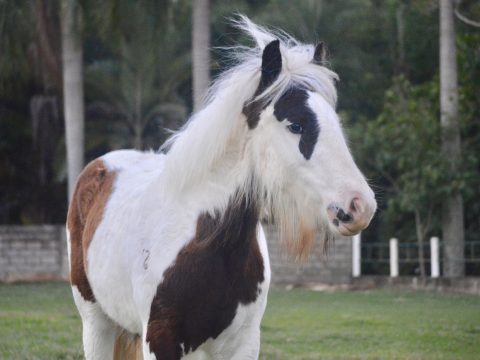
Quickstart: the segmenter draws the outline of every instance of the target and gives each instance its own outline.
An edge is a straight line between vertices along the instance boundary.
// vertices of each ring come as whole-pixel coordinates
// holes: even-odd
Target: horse
[[[266,307],[271,274],[266,239],[260,220],[265,217],[273,218],[282,239],[295,258],[307,258],[316,236],[326,241],[339,234],[350,236],[367,227],[376,210],[375,196],[350,154],[338,115],[335,110],[337,98],[335,83],[337,75],[326,67],[324,45],[303,44],[285,33],[275,33],[241,16],[235,24],[255,41],[253,47],[232,47],[228,51],[237,61],[214,82],[202,108],[156,152],[121,150],[111,152],[90,162],[78,178],[67,216],[67,231],[71,286],[74,300],[82,319],[84,352],[87,360],[124,359],[258,359],[260,346],[260,323]]]

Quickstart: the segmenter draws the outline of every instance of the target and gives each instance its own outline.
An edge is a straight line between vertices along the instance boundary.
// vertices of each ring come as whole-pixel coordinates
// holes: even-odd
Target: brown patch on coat
[[[201,214],[198,219],[195,236],[179,253],[172,266],[165,271],[163,282],[158,286],[156,294],[152,302],[149,322],[146,339],[152,351],[158,359],[179,360],[182,355],[196,349],[209,338],[215,339],[230,325],[234,318],[239,304],[250,304],[256,300],[260,291],[259,286],[264,280],[264,265],[258,244],[256,234],[259,215],[256,205],[247,201],[245,196],[237,193],[230,201],[224,215],[217,213],[213,216],[207,213]]]
[[[114,352],[113,360],[143,360],[142,348],[142,344],[140,336],[131,334],[125,330],[121,330],[115,339]]]
[[[95,232],[103,217],[103,212],[112,190],[114,181],[116,177],[116,173],[107,170],[102,160],[98,159],[88,164],[79,176],[76,186],[69,208],[67,218],[67,224],[70,234],[71,255],[70,256],[70,280],[71,284],[76,286],[84,299],[88,301],[94,302],[95,298],[91,289],[86,273],[87,262],[86,255],[87,250]]]

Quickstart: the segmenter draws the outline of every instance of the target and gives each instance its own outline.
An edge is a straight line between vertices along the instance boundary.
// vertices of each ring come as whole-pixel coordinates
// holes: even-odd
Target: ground
[[[268,307],[262,326],[262,348],[261,359],[289,360],[316,359],[475,359],[480,353],[480,297],[461,295],[383,290],[325,293],[297,289],[289,291],[274,288],[270,293]],[[81,324],[72,300],[69,287],[63,283],[0,285],[0,359],[6,360],[13,359],[83,359],[81,348]]]

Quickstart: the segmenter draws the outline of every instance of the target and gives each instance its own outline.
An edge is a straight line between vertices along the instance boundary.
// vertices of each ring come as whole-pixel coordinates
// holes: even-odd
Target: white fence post
[[[359,277],[361,274],[361,233],[358,234],[353,236],[352,241],[352,276],[355,277]]]
[[[398,250],[398,240],[395,238],[391,238],[389,242],[390,254],[390,277],[398,277],[399,273]]]
[[[439,250],[439,238],[437,237],[431,237],[430,242],[431,264],[431,277],[434,278],[438,278],[440,275],[440,271]]]

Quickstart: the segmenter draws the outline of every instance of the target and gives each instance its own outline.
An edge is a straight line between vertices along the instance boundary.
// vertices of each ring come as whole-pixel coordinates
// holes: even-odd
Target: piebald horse
[[[316,235],[326,240],[336,234],[353,235],[368,225],[376,209],[374,194],[352,159],[335,108],[336,104],[335,73],[325,67],[323,44],[305,45],[284,34],[275,34],[243,17],[236,24],[255,41],[255,48],[230,48],[238,63],[218,78],[212,87],[202,109],[193,115],[186,125],[170,138],[158,153],[124,150],[108,153],[87,165],[80,176],[69,208],[67,226],[71,284],[74,299],[83,323],[83,343],[86,360],[139,358],[148,359],[258,359],[260,345],[260,324],[266,305],[270,279],[269,257],[264,233],[259,221],[266,214],[274,219],[283,240],[298,257],[307,256]]]

